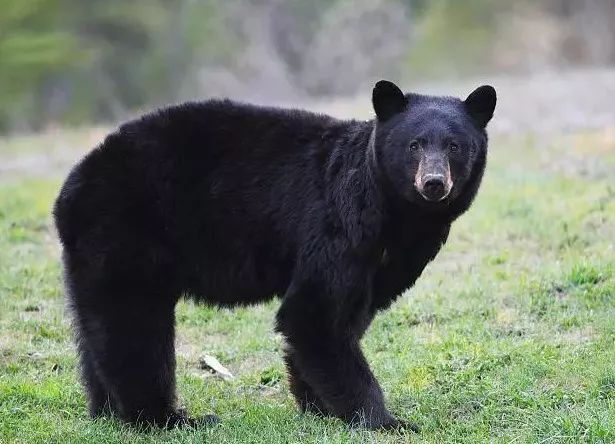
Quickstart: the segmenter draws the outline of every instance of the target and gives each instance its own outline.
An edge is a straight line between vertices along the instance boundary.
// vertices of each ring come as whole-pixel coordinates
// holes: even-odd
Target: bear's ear
[[[407,104],[407,100],[402,91],[392,82],[384,80],[380,80],[375,85],[373,90],[372,99],[373,106],[378,120],[385,121],[394,115],[405,110]]]
[[[487,85],[483,85],[474,90],[464,101],[464,105],[468,113],[481,128],[485,128],[487,124],[492,118],[496,104],[497,97],[495,89],[491,86]]]

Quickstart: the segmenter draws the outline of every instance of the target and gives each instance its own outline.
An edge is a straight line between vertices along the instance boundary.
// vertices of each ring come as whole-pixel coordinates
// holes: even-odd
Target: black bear
[[[483,176],[487,151],[486,127],[497,103],[494,88],[482,85],[464,100],[404,93],[392,82],[379,81],[372,90],[375,119],[368,121],[343,120],[299,110],[259,107],[220,99],[169,107],[124,124],[71,170],[54,205],[55,221],[63,247],[66,291],[73,314],[82,374],[92,415],[114,414],[131,423],[170,426],[199,423],[175,406],[174,306],[183,295],[208,304],[227,306],[258,303],[278,295],[282,300],[275,324],[287,342],[285,357],[291,390],[301,409],[331,415],[372,429],[397,427],[400,423],[386,409],[382,392],[361,351],[360,340],[377,311],[385,309],[416,280],[447,239],[451,223],[470,207]]]

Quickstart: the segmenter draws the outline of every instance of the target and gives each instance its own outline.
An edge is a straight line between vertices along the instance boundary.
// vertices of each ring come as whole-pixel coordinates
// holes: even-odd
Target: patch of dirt
[[[569,345],[580,345],[588,343],[592,341],[595,336],[595,332],[591,326],[587,326],[579,329],[573,329],[560,334],[556,338],[556,342]]]
[[[238,376],[266,370],[271,366],[273,362],[281,361],[282,357],[281,353],[266,351],[268,350],[262,350],[251,354],[245,358],[231,364],[229,366],[232,372]]]
[[[183,332],[179,329],[176,334],[175,348],[177,356],[180,356],[187,361],[192,361],[197,362],[202,355],[208,350],[221,348],[222,345],[229,342],[228,335],[222,333],[198,335],[196,336]]]

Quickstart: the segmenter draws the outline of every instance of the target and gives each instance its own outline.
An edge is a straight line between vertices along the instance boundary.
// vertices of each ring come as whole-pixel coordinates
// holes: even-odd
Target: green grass
[[[14,175],[0,182],[0,443],[136,442],[213,443],[464,442],[542,443],[615,442],[615,141],[612,131],[537,138],[532,136],[494,138],[486,178],[476,203],[454,226],[447,245],[411,291],[375,320],[364,341],[365,351],[385,391],[390,408],[397,416],[420,424],[421,435],[352,430],[339,421],[298,414],[288,390],[281,358],[282,339],[271,330],[277,302],[231,312],[182,303],[178,307],[178,381],[181,403],[196,415],[215,412],[222,418],[222,424],[211,429],[139,432],[111,419],[92,421],[87,416],[84,395],[77,378],[76,358],[62,292],[58,245],[51,225],[49,210],[62,178],[37,179],[31,175]],[[199,358],[206,353],[214,355],[237,376],[228,382],[199,369]],[[27,141],[29,154],[45,151],[49,137],[4,140],[1,153],[15,153]]]

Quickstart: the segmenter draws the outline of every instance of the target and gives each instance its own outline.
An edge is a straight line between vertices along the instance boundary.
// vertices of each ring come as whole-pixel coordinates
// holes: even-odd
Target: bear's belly
[[[283,296],[290,282],[292,271],[293,262],[278,259],[258,249],[254,250],[246,250],[226,248],[213,251],[197,263],[193,270],[187,294],[192,298],[203,302],[225,306],[248,305],[255,304],[267,301],[276,296]]]

